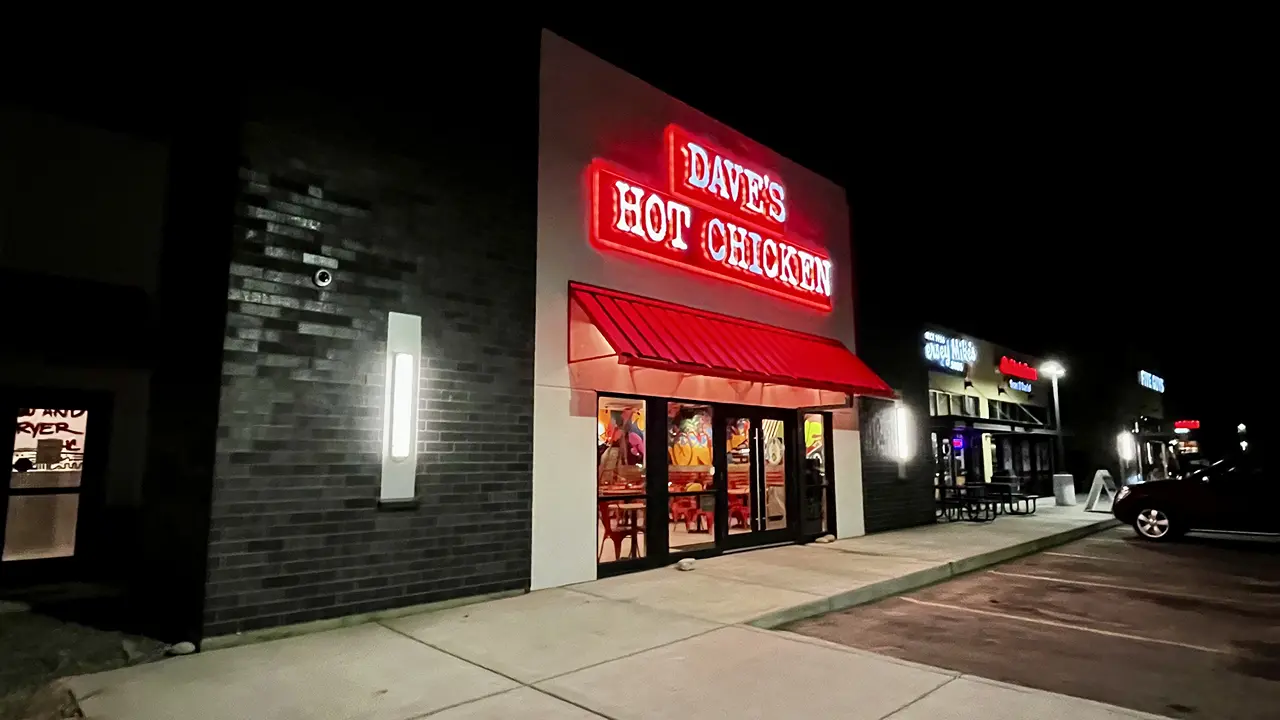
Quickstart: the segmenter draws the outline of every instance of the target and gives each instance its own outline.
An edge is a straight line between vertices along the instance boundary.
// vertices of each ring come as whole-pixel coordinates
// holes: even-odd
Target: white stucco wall
[[[572,400],[567,362],[569,281],[578,281],[838,339],[854,349],[851,250],[846,196],[840,187],[753,142],[725,126],[549,32],[543,32],[541,60],[533,490],[532,587],[536,589],[595,579],[595,414]],[[833,262],[833,311],[825,312],[646,260],[598,250],[589,243],[586,171],[592,158],[603,157],[641,173],[650,173],[655,185],[665,187],[664,129],[671,122],[782,177],[787,187],[788,235],[800,234],[809,244],[823,249]],[[836,443],[837,510],[841,529],[861,527],[861,489],[854,433],[851,457],[847,438]]]

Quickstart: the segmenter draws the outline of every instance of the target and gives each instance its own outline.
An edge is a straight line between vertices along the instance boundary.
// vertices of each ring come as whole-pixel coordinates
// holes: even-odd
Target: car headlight
[[[1131,488],[1127,486],[1123,486],[1119,491],[1116,497],[1116,501],[1122,500],[1130,494]]]

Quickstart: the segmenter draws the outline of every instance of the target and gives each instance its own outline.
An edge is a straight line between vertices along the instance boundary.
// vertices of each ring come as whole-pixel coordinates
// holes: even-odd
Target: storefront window
[[[85,409],[24,409],[18,409],[8,486],[0,490],[9,494],[0,561],[30,560],[73,556],[76,551],[76,538],[88,416]]]
[[[805,462],[803,487],[805,495],[804,510],[806,523],[818,520],[820,533],[828,533],[830,526],[828,520],[828,498],[825,462],[825,438],[824,415],[814,413],[804,415]]]
[[[1009,410],[1008,408],[1009,404],[1005,402],[997,400],[988,400],[989,417],[992,419],[1010,419]]]
[[[643,558],[646,554],[645,537],[647,502],[645,467],[646,458],[644,402],[640,400],[601,397],[598,402],[597,446],[598,521],[598,563]]]
[[[668,432],[669,548],[672,553],[711,546],[715,541],[715,477],[712,442],[713,430],[713,414],[710,406],[668,402]]]
[[[947,416],[952,414],[949,401],[949,395],[945,393],[937,392],[930,393],[935,398],[936,412],[937,416]]]
[[[967,395],[963,397],[963,412],[965,416],[976,417],[979,415],[978,408],[978,398]]]

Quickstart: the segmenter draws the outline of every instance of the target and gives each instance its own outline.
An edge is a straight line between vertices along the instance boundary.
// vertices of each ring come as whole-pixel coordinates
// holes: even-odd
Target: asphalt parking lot
[[[842,644],[929,665],[1172,717],[1220,720],[1280,719],[1280,540],[1197,535],[1167,546],[1139,541],[1126,526],[902,596],[797,623],[786,629]]]

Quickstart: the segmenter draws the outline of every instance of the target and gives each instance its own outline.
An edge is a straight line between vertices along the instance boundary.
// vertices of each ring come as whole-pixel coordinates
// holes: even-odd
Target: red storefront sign
[[[1174,428],[1177,429],[1196,430],[1200,428],[1200,421],[1196,420],[1178,420],[1174,422]]]
[[[673,125],[666,130],[667,188],[658,188],[635,179],[632,174],[604,159],[593,160],[590,167],[591,241],[598,247],[621,251],[827,311],[832,309],[833,264],[825,254],[789,239],[784,229],[787,217],[786,190],[780,178],[752,168],[731,155]]]
[[[1033,382],[1038,380],[1038,371],[1026,363],[1015,360],[1003,355],[1000,359],[998,369],[1001,374]]]

